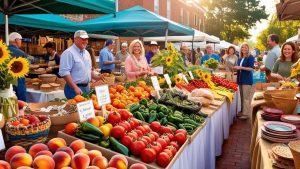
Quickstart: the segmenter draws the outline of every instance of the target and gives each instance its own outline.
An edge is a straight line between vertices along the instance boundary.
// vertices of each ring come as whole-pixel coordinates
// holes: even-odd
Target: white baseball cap
[[[129,45],[125,42],[124,42],[120,45],[123,47],[127,47]]]
[[[158,43],[156,41],[152,41],[151,40],[150,45],[154,45],[158,46]]]
[[[22,39],[22,37],[19,33],[15,32],[13,32],[9,34],[9,41],[12,42],[16,40],[17,39]]]
[[[85,38],[83,39],[89,38],[89,37],[86,31],[82,30],[77,30],[74,34],[74,38],[80,37],[81,38]]]

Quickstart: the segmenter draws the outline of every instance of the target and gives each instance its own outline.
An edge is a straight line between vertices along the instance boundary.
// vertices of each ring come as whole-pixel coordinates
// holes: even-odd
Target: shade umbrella
[[[280,21],[287,20],[300,20],[300,15],[299,11],[300,7],[300,1],[298,0],[281,0],[280,3],[276,4],[277,14],[278,18]]]
[[[77,1],[71,0],[1,0],[0,5],[0,10],[5,16],[5,22],[6,42],[8,45],[8,17],[17,14],[39,14],[43,13],[54,14],[91,14],[110,13],[115,11],[115,0],[75,0]]]

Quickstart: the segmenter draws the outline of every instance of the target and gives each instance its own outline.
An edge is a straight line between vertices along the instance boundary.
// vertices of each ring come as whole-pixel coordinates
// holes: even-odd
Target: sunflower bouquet
[[[29,71],[29,63],[27,59],[20,57],[13,57],[10,55],[10,51],[8,49],[7,45],[1,41],[0,42],[0,113],[2,113],[6,119],[12,116],[16,116],[17,111],[15,108],[15,104],[17,103],[16,99],[12,97],[12,95],[9,89],[11,84],[17,85],[17,79],[25,77],[25,76]],[[11,113],[9,113],[9,110],[11,110]]]
[[[291,79],[296,79],[299,83],[300,81],[300,61],[296,62],[292,67],[291,72],[291,76],[290,74]]]
[[[158,54],[152,57],[151,61],[152,67],[162,66],[163,68],[163,73],[165,74],[169,74],[170,78],[174,77],[178,72],[184,72],[185,68],[184,66],[184,62],[183,58],[179,52],[177,52],[172,43],[168,43],[167,48],[167,49],[162,51]]]
[[[218,68],[218,63],[219,65],[218,61],[212,58],[209,59],[205,61],[204,60],[204,65],[208,68],[214,69],[214,70]]]

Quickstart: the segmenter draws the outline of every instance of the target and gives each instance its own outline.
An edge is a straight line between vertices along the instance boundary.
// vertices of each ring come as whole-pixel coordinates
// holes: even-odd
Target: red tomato
[[[139,137],[138,140],[143,142],[146,146],[149,144],[148,140],[142,137]]]
[[[127,120],[128,123],[129,121],[129,123],[131,127],[131,129],[133,129],[137,126],[135,126],[135,122],[131,119]]]
[[[175,133],[174,140],[176,140],[177,141],[179,145],[185,144],[183,143],[185,142],[187,138],[186,135],[185,135],[182,133],[177,133],[176,135]]]
[[[148,133],[152,130],[151,129],[148,124],[144,124],[142,125],[146,131],[146,133]]]
[[[170,142],[170,140],[168,136],[166,135],[161,135],[160,138],[162,138],[167,142],[167,146]]]
[[[173,134],[173,132],[171,128],[169,127],[162,126],[161,128],[161,132],[162,134],[166,133],[170,133]]]
[[[156,161],[159,166],[163,167],[167,167],[171,160],[170,156],[165,152],[162,152],[158,154],[156,158]]]
[[[169,145],[169,146],[166,147],[166,149],[169,149],[172,153],[174,157],[177,152],[177,149],[174,147]]]
[[[138,127],[140,125],[140,121],[135,118],[131,118],[131,120],[135,123],[135,127],[134,128]],[[132,127],[132,129],[133,129],[133,128]]]
[[[165,152],[170,156],[168,157],[173,158],[173,154],[171,150],[167,149],[165,149],[161,152]]]
[[[174,147],[178,150],[179,150],[179,146],[177,142],[175,141],[171,141],[169,145]]]
[[[146,130],[143,126],[139,126],[135,128],[137,129],[135,130],[139,130],[142,131],[143,135],[146,134]]]
[[[179,133],[183,133],[186,137],[187,134],[187,131],[183,129],[179,129],[175,131],[175,134]]]
[[[149,133],[155,136],[155,140],[157,140],[159,138],[159,134],[156,132],[152,131]]]
[[[161,129],[161,124],[157,121],[155,121],[150,124],[150,128],[154,131],[159,133]]]
[[[154,149],[150,148],[145,148],[141,153],[141,160],[146,163],[152,163],[156,158],[156,151]]]
[[[121,116],[121,120],[128,120],[130,118],[130,114],[132,114],[126,109],[118,109],[118,112]]]
[[[130,136],[133,140],[137,140],[138,136],[136,132],[134,131],[132,131],[126,135]]]
[[[138,137],[143,136],[143,132],[140,130],[135,130],[136,134],[137,132]]]
[[[130,150],[133,155],[138,156],[139,156],[144,149],[145,149],[145,145],[143,141],[136,141],[132,143],[130,147]]]
[[[113,112],[109,114],[108,117],[108,122],[112,124],[113,125],[114,125],[120,122],[121,120],[121,115],[120,114],[116,112]]]
[[[125,121],[122,122],[117,125],[124,127],[126,131],[130,131],[131,130],[131,126],[129,122]]]
[[[174,137],[174,135],[170,133],[165,133],[164,135],[169,137],[169,140],[172,141],[173,141]]]
[[[147,133],[146,136],[147,136],[151,139],[151,143],[152,142],[156,140],[154,135],[151,133]]]
[[[167,144],[166,140],[162,138],[159,138],[155,141],[161,144],[162,148],[164,148],[168,145]]]
[[[110,136],[111,136],[115,138],[120,139],[123,137],[124,137],[125,133],[125,131],[124,127],[120,126],[115,126],[111,129]]]
[[[132,139],[129,135],[125,136],[121,139],[121,141],[120,142],[124,145],[129,148],[133,141],[133,137]]]
[[[145,139],[146,139],[148,143],[148,144],[152,142],[151,138],[145,135],[141,137]]]
[[[160,143],[156,142],[152,142],[151,147],[152,148],[156,151],[157,155],[158,154],[162,151],[162,147]]]

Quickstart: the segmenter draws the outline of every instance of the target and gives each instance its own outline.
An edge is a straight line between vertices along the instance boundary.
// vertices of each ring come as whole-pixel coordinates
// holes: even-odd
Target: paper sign
[[[109,92],[108,85],[100,85],[102,86],[97,86],[95,87],[97,98],[98,103],[100,106],[111,103]]]
[[[164,74],[164,77],[168,85],[171,85],[172,83],[168,74]]]
[[[187,83],[189,83],[185,75],[181,73],[178,75]]]
[[[151,80],[154,88],[156,91],[159,91],[160,89],[159,83],[157,77],[158,76],[151,76]]]
[[[188,71],[189,75],[190,75],[191,79],[194,79],[193,75],[191,71]]]
[[[155,72],[158,74],[163,74],[163,67],[161,66],[157,66],[159,67],[154,67],[153,70]]]
[[[5,145],[3,137],[2,130],[0,130],[0,150],[5,150]]]
[[[88,119],[92,117],[95,117],[95,113],[93,104],[92,100],[87,100],[89,101],[85,101],[83,102],[77,103],[77,109],[79,113],[79,116],[80,122],[86,121]]]

